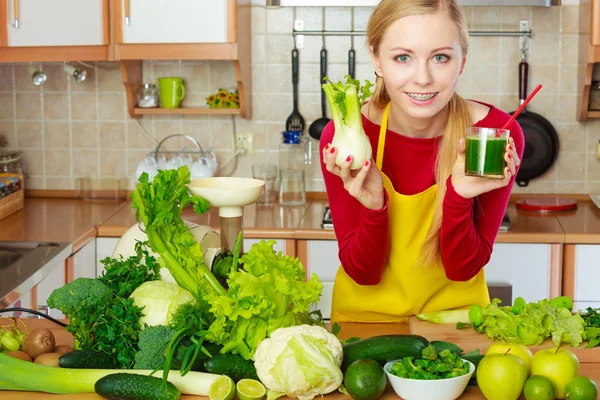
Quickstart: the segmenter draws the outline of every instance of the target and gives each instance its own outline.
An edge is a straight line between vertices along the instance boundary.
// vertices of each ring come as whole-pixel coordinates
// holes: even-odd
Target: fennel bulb
[[[335,128],[335,132],[332,144],[338,151],[336,157],[335,164],[341,167],[348,157],[352,157],[351,169],[360,169],[372,156],[372,150],[369,139],[364,132],[362,124],[361,108],[365,101],[371,94],[370,90],[372,83],[367,80],[364,86],[360,86],[360,81],[345,75],[345,82],[334,83],[325,77],[327,83],[322,84],[331,110]]]

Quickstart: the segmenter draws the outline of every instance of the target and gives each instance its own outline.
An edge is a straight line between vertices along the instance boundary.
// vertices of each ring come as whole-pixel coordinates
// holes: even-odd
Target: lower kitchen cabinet
[[[600,307],[600,292],[599,288],[600,276],[600,245],[588,244],[566,244],[564,252],[564,294],[572,297],[574,301],[574,309],[584,310],[588,307],[596,308]]]
[[[75,279],[84,277],[87,278],[96,278],[96,238],[90,241],[67,260],[68,270],[67,282],[71,281]]]
[[[491,285],[498,283],[505,283],[512,285],[512,300],[519,296],[523,297],[528,302],[556,296],[560,294],[560,244],[542,244],[496,243],[490,261],[485,267],[486,281]],[[314,273],[318,275],[324,286],[320,302],[315,306],[323,312],[325,318],[330,318],[333,284],[340,262],[338,256],[338,243],[334,240],[297,240],[297,247],[298,256],[307,270],[308,276]],[[600,260],[600,255],[595,260]]]
[[[48,315],[55,318],[64,318],[64,314],[57,310],[53,309],[48,309],[47,303],[47,299],[54,290],[65,285],[66,281],[65,266],[65,259],[61,260],[57,260],[55,265],[50,268],[51,272],[32,290],[32,302],[35,302],[36,308],[41,311],[48,310]]]
[[[97,277],[101,276],[104,271],[104,266],[100,261],[107,257],[111,257],[114,250],[120,238],[97,237],[96,241],[95,272]]]

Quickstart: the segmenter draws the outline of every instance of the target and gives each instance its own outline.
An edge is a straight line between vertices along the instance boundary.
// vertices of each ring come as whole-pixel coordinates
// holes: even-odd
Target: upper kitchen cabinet
[[[251,34],[250,30],[251,16],[250,0],[213,0],[209,1],[187,0],[114,0],[114,58],[121,62],[121,72],[127,95],[128,110],[131,117],[138,117],[148,114],[237,114],[244,118],[250,118],[251,70]],[[136,107],[136,92],[142,83],[142,63],[143,59],[164,60],[230,60],[234,64],[240,100],[240,108],[231,108],[219,109],[204,107],[169,109]]]
[[[600,0],[592,0],[590,1],[582,1],[580,5],[580,30],[583,34],[579,51],[579,64],[583,66],[580,70],[579,75],[579,87],[583,88],[581,96],[578,103],[578,120],[583,121],[593,118],[600,118],[600,111],[593,111],[589,110],[589,102],[594,64],[600,63]],[[586,38],[589,34],[589,40]]]
[[[85,0],[85,7],[80,0],[0,0],[0,62],[23,62],[34,61],[38,62],[67,61],[74,60],[83,61],[108,60],[110,40],[109,16],[109,0]]]

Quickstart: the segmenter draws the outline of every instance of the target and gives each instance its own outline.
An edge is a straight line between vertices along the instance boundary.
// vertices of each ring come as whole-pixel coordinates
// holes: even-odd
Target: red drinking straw
[[[511,124],[530,101],[542,87],[542,86],[543,85],[539,84],[538,85],[529,95],[520,107],[513,113],[511,117],[501,129],[507,129],[507,127]]]

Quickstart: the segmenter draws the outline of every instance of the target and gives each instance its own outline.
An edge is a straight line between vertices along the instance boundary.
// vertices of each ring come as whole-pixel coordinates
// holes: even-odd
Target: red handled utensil
[[[505,124],[501,129],[507,129],[507,128],[516,118],[526,106],[542,87],[542,85],[538,83],[538,86],[534,89],[520,106],[512,115],[511,117]]]

